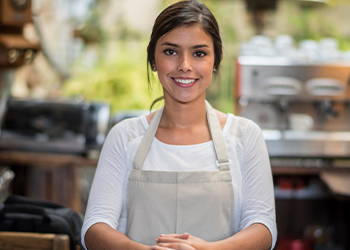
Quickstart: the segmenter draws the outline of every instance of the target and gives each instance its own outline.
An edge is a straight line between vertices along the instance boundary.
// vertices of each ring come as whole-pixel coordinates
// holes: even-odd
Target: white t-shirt
[[[255,223],[260,223],[264,225],[270,230],[272,237],[272,249],[275,244],[277,235],[273,186],[270,164],[265,142],[260,129],[256,124],[247,119],[229,114],[223,131],[229,158],[231,162],[230,167],[234,192],[234,230],[237,232]],[[114,126],[107,137],[101,153],[91,190],[81,234],[82,238],[82,243],[85,247],[84,237],[87,230],[95,223],[103,222],[125,234],[127,221],[126,206],[126,189],[128,182],[128,177],[133,167],[133,159],[146,130],[149,126],[145,116],[127,119]],[[183,171],[217,171],[216,158],[214,147],[212,141],[193,145],[172,145],[166,144],[155,138],[143,166],[142,170]]]

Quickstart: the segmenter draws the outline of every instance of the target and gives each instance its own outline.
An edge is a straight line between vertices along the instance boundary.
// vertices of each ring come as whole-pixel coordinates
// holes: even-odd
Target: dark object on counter
[[[103,143],[108,130],[110,111],[109,105],[101,103],[94,103],[78,102],[71,100],[60,100],[56,101],[52,100],[26,100],[10,99],[7,103],[0,132],[0,149],[7,149],[24,150],[45,152],[64,153],[83,154],[90,150],[99,149]]]
[[[11,195],[5,202],[3,207],[0,211],[0,231],[44,233],[65,234],[69,236],[70,240],[70,249],[75,250],[78,244],[82,249],[80,237],[82,224],[82,220],[79,214],[69,208],[64,207],[58,204],[52,202],[37,200],[25,197],[15,195]]]
[[[0,204],[6,200],[9,194],[9,191],[10,185],[15,176],[14,172],[9,169],[8,167],[0,166]]]
[[[294,238],[290,237],[285,237],[278,239],[276,250],[313,250],[314,248],[314,242],[310,241],[310,240]]]

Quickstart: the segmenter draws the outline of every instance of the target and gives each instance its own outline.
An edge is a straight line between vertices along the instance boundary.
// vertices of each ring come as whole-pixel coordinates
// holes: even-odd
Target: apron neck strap
[[[229,162],[226,145],[218,118],[214,110],[208,102],[206,101],[207,118],[212,139],[217,158],[217,164],[221,171],[229,170]],[[162,108],[157,111],[150,124],[148,129],[147,129],[143,138],[136,153],[133,164],[134,169],[141,169],[144,162],[150,149],[152,143],[158,128],[162,115],[164,109],[164,105]]]
[[[141,169],[144,162],[149,151],[154,138],[160,122],[164,108],[164,106],[158,110],[154,116],[148,128],[145,133],[136,153],[133,163],[133,168],[136,169]]]
[[[225,140],[222,132],[220,123],[214,110],[208,102],[206,100],[207,118],[211,135],[213,143],[217,158],[217,164],[221,171],[225,170],[229,170],[229,161]]]

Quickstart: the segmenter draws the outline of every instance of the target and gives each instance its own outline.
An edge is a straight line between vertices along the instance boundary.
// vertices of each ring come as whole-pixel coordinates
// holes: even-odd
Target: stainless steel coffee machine
[[[41,100],[37,99],[17,99],[11,98],[7,101],[5,110],[0,127],[0,150],[18,150],[75,154],[87,154],[93,150],[100,150],[103,144],[109,129],[109,125],[110,109],[109,104],[96,102],[85,102],[66,99],[46,99]]]
[[[237,74],[236,87],[237,113],[254,121],[261,127],[265,138],[272,165],[323,166],[328,159],[339,159],[349,157],[350,153],[350,90],[349,86],[350,72],[350,63],[340,62],[334,63],[296,62],[284,57],[268,56],[240,56],[237,60]]]

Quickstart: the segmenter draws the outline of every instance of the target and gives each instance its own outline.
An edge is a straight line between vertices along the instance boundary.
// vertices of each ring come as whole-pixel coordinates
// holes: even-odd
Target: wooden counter
[[[350,168],[328,167],[278,167],[274,166],[276,167],[271,167],[273,176],[274,175],[319,175],[319,174],[324,172],[341,173],[350,173]]]
[[[65,167],[69,166],[73,167],[96,166],[97,164],[97,159],[88,159],[88,158],[76,155],[66,154],[41,153],[34,152],[15,151],[0,151],[0,165],[6,164],[10,164],[37,165],[54,168],[61,167]]]
[[[17,180],[15,178],[13,185],[24,186],[19,188],[25,189],[25,195],[29,197],[40,199],[53,201],[68,207],[80,213],[80,197],[77,180],[77,169],[81,167],[96,167],[98,160],[96,159],[89,159],[85,157],[77,155],[30,152],[18,151],[0,151],[0,166],[8,166],[12,169],[15,169]]]

